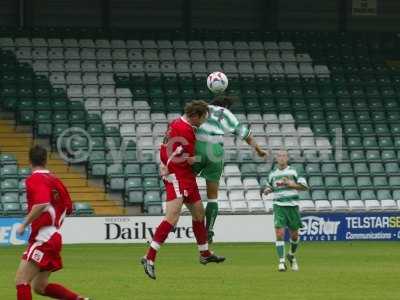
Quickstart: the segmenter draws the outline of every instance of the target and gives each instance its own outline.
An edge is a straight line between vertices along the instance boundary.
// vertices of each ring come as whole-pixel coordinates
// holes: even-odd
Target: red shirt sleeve
[[[193,129],[188,126],[179,124],[173,124],[176,126],[171,126],[169,133],[169,139],[172,143],[172,150],[175,151],[180,145],[183,149],[181,156],[184,152],[187,156],[194,156],[195,150],[194,143],[195,141],[194,136]]]
[[[30,178],[32,179],[27,182],[27,192],[31,194],[29,195],[28,199],[30,200],[29,206],[31,207],[35,205],[42,204],[46,204],[51,202],[52,198],[52,193],[51,188],[47,185],[39,178]]]

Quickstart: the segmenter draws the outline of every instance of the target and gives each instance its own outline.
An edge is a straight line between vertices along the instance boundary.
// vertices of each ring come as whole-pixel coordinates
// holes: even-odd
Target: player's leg
[[[276,249],[279,260],[278,270],[281,271],[285,271],[286,269],[285,258],[285,244],[284,240],[286,223],[285,207],[282,207],[278,205],[274,205],[273,207],[274,215],[274,220],[276,239],[275,246],[276,244]]]
[[[156,255],[161,246],[165,241],[173,228],[178,222],[183,202],[182,198],[178,198],[171,201],[166,202],[166,214],[164,219],[159,225],[156,230],[152,241],[148,250],[146,258],[154,263],[156,259]]]
[[[211,243],[213,242],[214,231],[214,227],[216,219],[217,218],[219,209],[218,208],[218,200],[219,180],[218,182],[214,181],[206,180],[207,190],[207,204],[205,213],[206,217],[206,227],[208,234],[208,242]]]
[[[298,230],[289,230],[290,234],[290,244],[289,253],[287,254],[287,258],[290,264],[293,271],[297,271],[300,269],[299,268],[295,254],[297,250],[299,243],[299,237]]]
[[[57,299],[74,300],[82,300],[89,299],[84,297],[80,296],[76,293],[69,290],[59,284],[53,283],[47,283],[51,273],[50,271],[41,271],[33,278],[32,283],[32,287],[36,294],[37,294],[51,298]]]
[[[148,249],[146,256],[142,258],[141,262],[144,268],[146,274],[152,279],[156,279],[154,264],[158,252],[161,246],[165,241],[167,239],[168,235],[177,223],[181,212],[183,202],[183,198],[177,198],[171,201],[167,201],[166,206],[166,214],[164,219],[159,225],[156,230],[152,241]]]
[[[289,252],[287,256],[289,262],[291,266],[292,270],[297,271],[299,270],[297,259],[295,258],[295,254],[298,248],[299,242],[300,241],[299,236],[299,230],[302,226],[301,219],[298,206],[294,206],[296,207],[288,207],[288,210],[289,224],[288,224],[290,236],[290,245]]]
[[[224,155],[224,151],[223,147],[219,144],[208,144],[207,153],[207,163],[206,167],[202,170],[202,176],[206,179],[207,191],[207,204],[205,213],[206,217],[206,226],[208,234],[208,241],[212,244],[214,233],[214,227],[216,219],[218,215],[218,197],[219,183],[222,175],[224,162],[223,159]]]
[[[208,245],[207,238],[207,233],[206,228],[204,222],[204,208],[202,202],[199,200],[190,203],[186,203],[187,207],[191,213],[192,217],[192,224],[193,230],[197,243],[200,254],[200,263],[205,264],[212,262],[220,263],[226,259],[224,257],[218,256],[211,252]]]
[[[15,281],[17,292],[17,300],[32,300],[31,288],[30,284],[32,280],[40,271],[38,266],[32,262],[24,260],[21,260],[20,264],[17,270],[16,275]]]

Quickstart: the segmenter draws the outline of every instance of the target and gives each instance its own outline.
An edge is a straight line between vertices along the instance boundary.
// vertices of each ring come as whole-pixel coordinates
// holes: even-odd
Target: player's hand
[[[166,176],[169,174],[169,170],[168,170],[167,166],[163,165],[165,164],[160,164],[159,170],[160,168],[160,173],[161,177]]]
[[[272,189],[270,188],[266,188],[263,192],[264,195],[268,195],[268,194],[272,193]]]
[[[195,156],[191,157],[187,157],[187,158],[186,160],[189,165],[193,165],[197,160],[197,157]]]
[[[266,158],[268,156],[267,152],[261,149],[257,148],[256,151],[258,156],[262,158]]]
[[[26,226],[23,224],[19,224],[19,225],[16,231],[17,236],[22,236],[24,233],[26,229]]]
[[[286,186],[290,188],[294,188],[296,187],[296,183],[294,181],[287,178],[284,178],[283,181]]]

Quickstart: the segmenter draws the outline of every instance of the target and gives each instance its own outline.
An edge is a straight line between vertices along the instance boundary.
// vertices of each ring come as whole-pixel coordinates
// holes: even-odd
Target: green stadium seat
[[[75,214],[79,216],[83,216],[92,215],[94,214],[94,210],[93,209],[89,203],[81,202],[75,202],[74,205]]]
[[[146,191],[151,190],[159,190],[160,188],[159,178],[157,177],[145,177],[143,181],[143,187]]]
[[[359,175],[364,175],[369,174],[369,172],[368,165],[365,163],[354,163],[353,167],[354,171],[354,174]]]
[[[17,162],[15,156],[10,154],[0,154],[0,165],[16,165]]]
[[[395,161],[397,160],[396,155],[396,153],[392,150],[383,150],[381,156],[382,156],[382,160],[385,161]]]
[[[392,199],[396,199],[394,194],[392,198],[392,196],[390,190],[381,189],[377,191],[377,198],[379,201]]]
[[[345,176],[347,177],[342,177],[341,180],[341,185],[342,187],[347,189],[348,188],[354,188],[356,187],[356,183],[354,177],[349,177]]]
[[[310,176],[308,181],[309,185],[313,188],[320,188],[324,187],[324,185],[323,178],[319,176]]]
[[[19,203],[4,203],[2,204],[3,208],[3,214],[7,216],[21,215],[23,212]]]
[[[305,170],[307,174],[312,175],[321,174],[321,170],[319,164],[315,163],[309,163],[308,165],[307,163]]]
[[[371,161],[369,162],[375,161],[379,161],[380,159],[380,152],[376,150],[368,150],[366,153],[366,157],[367,161]]]
[[[341,187],[339,179],[339,177],[335,176],[328,176],[326,177],[325,178],[325,184],[328,189],[337,188]]]
[[[360,200],[360,196],[357,190],[347,190],[345,191],[344,192],[344,196],[345,200],[349,201],[350,200]]]
[[[392,139],[389,137],[379,137],[379,146],[382,148],[386,148],[395,146],[393,144],[393,143]]]
[[[144,196],[144,200],[145,204],[147,204],[153,202],[160,204],[162,200],[161,201],[160,193],[157,191],[147,191]]]
[[[22,179],[28,177],[31,173],[31,168],[29,167],[21,167],[18,169],[18,173],[19,179]]]
[[[337,167],[338,169],[338,173],[341,175],[346,175],[353,174],[353,169],[351,164],[349,163],[339,163]]]
[[[328,199],[325,191],[323,190],[315,190],[313,191],[312,192],[312,200],[315,201],[322,200],[326,200]]]
[[[363,145],[365,148],[369,148],[378,147],[378,145],[377,141],[375,137],[366,137],[364,138],[363,139]]]
[[[385,171],[389,174],[396,174],[400,173],[400,171],[399,164],[396,162],[392,162],[394,163],[385,163]],[[380,172],[374,172],[374,174],[379,173],[383,173],[383,165],[382,167],[382,171]]]
[[[364,190],[362,191],[361,192],[361,200],[365,201],[368,200],[376,200],[377,198],[377,196],[376,196],[374,191],[372,190]]]
[[[126,200],[127,204],[142,204],[144,201],[143,191],[135,190],[131,190],[130,192],[129,190]]]
[[[390,176],[389,179],[389,186],[393,188],[393,187],[395,188],[399,188],[400,186],[400,176]]]
[[[333,163],[323,163],[321,168],[321,172],[324,174],[337,174],[338,172],[337,168],[336,170],[336,165]]]
[[[338,190],[332,190],[328,192],[328,197],[329,201],[340,200],[344,200],[344,197],[342,191]]]
[[[373,186],[375,186],[377,188],[387,188],[388,186],[388,182],[386,177],[382,176],[374,176],[373,179]]]
[[[141,167],[141,172],[142,176],[147,177],[151,177],[158,176],[158,172],[157,167],[155,164],[143,164]]]
[[[369,188],[372,186],[372,182],[370,177],[364,176],[359,176],[361,177],[357,177],[357,185],[360,189]]]
[[[383,175],[385,174],[385,170],[382,163],[371,163],[369,168],[371,173],[371,174],[378,175]]]
[[[347,146],[353,148],[360,148],[361,146],[361,138],[359,137],[351,137],[347,139]]]
[[[253,163],[243,163],[240,168],[242,176],[257,176],[257,164]]]
[[[130,177],[126,179],[125,184],[125,190],[129,191],[132,190],[142,190],[143,187],[142,178],[138,177]]]
[[[363,161],[365,160],[364,151],[360,150],[355,150],[350,152],[350,160],[353,161]]]
[[[140,165],[138,164],[126,164],[125,167],[125,177],[140,177],[141,175]]]
[[[17,165],[4,165],[0,170],[0,178],[4,179],[7,178],[19,178],[18,173],[18,169]]]

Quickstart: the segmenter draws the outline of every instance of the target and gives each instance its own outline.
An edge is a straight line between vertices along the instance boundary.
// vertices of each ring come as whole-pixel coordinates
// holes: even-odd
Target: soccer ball
[[[209,75],[207,79],[207,86],[210,91],[215,94],[219,94],[225,91],[228,86],[228,80],[227,76],[223,73],[218,71],[210,74]]]

